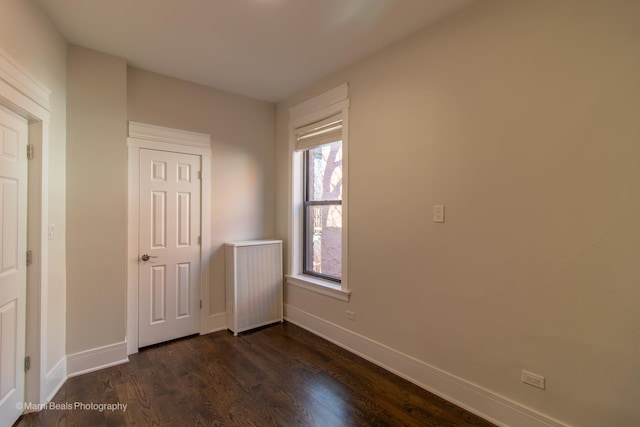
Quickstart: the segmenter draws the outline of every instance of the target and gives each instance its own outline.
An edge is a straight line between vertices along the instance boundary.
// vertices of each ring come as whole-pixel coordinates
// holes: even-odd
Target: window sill
[[[348,302],[351,294],[351,292],[342,289],[341,285],[330,281],[305,275],[291,275],[286,277],[287,284],[304,289],[340,300]]]

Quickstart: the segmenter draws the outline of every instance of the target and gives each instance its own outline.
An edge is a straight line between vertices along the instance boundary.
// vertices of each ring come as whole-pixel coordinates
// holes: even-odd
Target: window
[[[286,283],[347,301],[349,294],[347,278],[347,167],[348,111],[347,84],[320,95],[290,109],[291,186],[291,209],[289,243],[289,272]]]
[[[341,281],[342,263],[342,140],[312,148],[304,151],[304,194],[303,269],[304,273],[339,282]]]

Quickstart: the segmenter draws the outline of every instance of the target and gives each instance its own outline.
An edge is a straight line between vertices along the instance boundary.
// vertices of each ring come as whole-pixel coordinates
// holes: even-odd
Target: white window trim
[[[351,293],[348,282],[348,170],[348,109],[349,105],[348,92],[348,84],[344,84],[290,108],[289,113],[289,203],[288,268],[289,272],[286,276],[286,284],[345,301],[349,301]],[[342,145],[343,168],[342,173],[342,220],[342,274],[341,283],[303,274],[302,258],[303,234],[303,217],[302,210],[303,202],[302,179],[302,152],[295,152],[295,129],[318,121],[341,112],[343,124]]]

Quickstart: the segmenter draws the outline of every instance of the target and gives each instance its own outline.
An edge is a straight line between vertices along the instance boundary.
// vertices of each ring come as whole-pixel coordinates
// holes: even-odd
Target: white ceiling
[[[133,66],[255,98],[270,101],[278,101],[318,79],[435,21],[467,4],[472,0],[37,0],[69,42],[124,58]]]

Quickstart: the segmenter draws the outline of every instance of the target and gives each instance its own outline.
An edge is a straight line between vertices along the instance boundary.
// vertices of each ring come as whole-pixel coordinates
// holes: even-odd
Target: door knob
[[[159,258],[156,256],[151,256],[147,254],[144,254],[139,258],[143,261],[149,261],[150,258]]]

